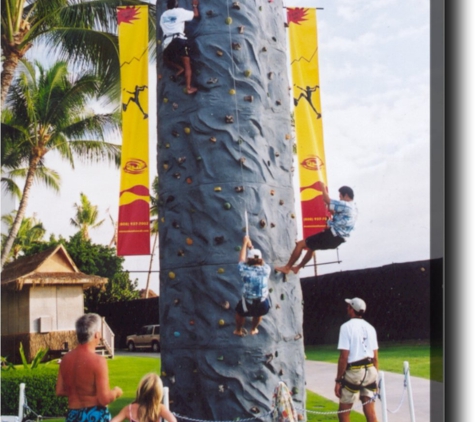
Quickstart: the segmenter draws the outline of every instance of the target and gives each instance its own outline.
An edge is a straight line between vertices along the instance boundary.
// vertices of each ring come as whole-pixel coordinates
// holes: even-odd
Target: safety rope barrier
[[[236,420],[239,420],[239,422],[245,422],[257,420],[261,420],[261,419],[269,416],[273,413],[274,409],[274,408],[268,412],[263,414],[258,417],[245,418],[241,418],[232,420],[222,420],[218,421],[214,420],[205,420],[192,418],[180,415],[180,414],[174,412],[170,412],[178,419],[180,419],[192,422],[236,422]]]

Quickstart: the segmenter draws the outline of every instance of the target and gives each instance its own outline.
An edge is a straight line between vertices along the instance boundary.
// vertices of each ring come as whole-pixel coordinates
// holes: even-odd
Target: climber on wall
[[[268,281],[271,269],[269,265],[265,264],[262,258],[261,251],[253,248],[250,238],[246,235],[243,239],[243,243],[240,253],[238,268],[243,281],[243,294],[241,299],[235,308],[236,312],[235,318],[236,324],[234,335],[243,336],[247,333],[244,327],[246,317],[252,317],[251,335],[258,334],[258,328],[263,316],[267,314],[270,308],[268,285]]]
[[[318,182],[318,188],[322,191],[323,199],[332,214],[332,218],[327,221],[328,228],[321,232],[306,238],[297,242],[286,265],[279,267],[275,267],[275,271],[278,271],[287,274],[292,271],[296,274],[309,262],[316,250],[335,249],[349,238],[351,232],[354,228],[358,213],[356,205],[353,200],[354,196],[353,190],[347,186],[340,187],[339,192],[339,200],[334,200],[329,197],[326,186],[323,182]],[[306,251],[304,257],[298,265],[294,266],[305,249]]]
[[[191,86],[191,79],[192,75],[191,62],[189,54],[190,49],[184,32],[185,26],[185,22],[199,17],[198,0],[192,0],[193,11],[178,7],[178,0],[167,0],[167,10],[161,15],[160,22],[164,37],[163,42],[163,52],[164,64],[177,70],[173,78],[174,80],[184,72],[185,77],[186,89],[187,94],[196,94],[197,88]]]

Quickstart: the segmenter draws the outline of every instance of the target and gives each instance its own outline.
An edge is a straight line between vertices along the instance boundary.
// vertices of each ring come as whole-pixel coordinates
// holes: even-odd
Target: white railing
[[[114,339],[115,335],[111,329],[108,325],[105,320],[105,317],[102,317],[102,328],[101,332],[102,336],[102,342],[104,346],[107,350],[111,356],[112,359],[114,356]]]

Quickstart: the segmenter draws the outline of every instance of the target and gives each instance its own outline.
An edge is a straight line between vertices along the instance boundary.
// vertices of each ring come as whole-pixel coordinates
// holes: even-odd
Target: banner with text
[[[123,138],[122,147],[117,250],[118,256],[131,255],[150,255],[150,203],[149,180],[149,167],[148,98],[148,6],[124,6],[117,9],[119,36],[119,48],[122,102],[122,126]]]
[[[316,9],[307,8],[287,8],[287,14],[293,94],[295,127],[299,168],[303,232],[305,238],[325,229],[329,213],[324,202],[319,182],[327,184],[324,149],[318,61],[318,47]]]

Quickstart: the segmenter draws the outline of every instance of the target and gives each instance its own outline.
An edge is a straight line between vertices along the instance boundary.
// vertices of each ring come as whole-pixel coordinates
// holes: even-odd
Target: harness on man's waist
[[[377,391],[377,383],[376,381],[367,385],[363,386],[363,383],[366,378],[367,374],[369,368],[374,366],[373,362],[371,358],[366,358],[359,361],[352,362],[347,365],[347,370],[355,370],[364,368],[365,372],[364,376],[359,385],[351,383],[344,378],[342,378],[341,382],[342,386],[351,392],[356,393],[362,390],[363,388],[374,391]]]
[[[186,37],[185,36],[185,34],[181,33],[176,33],[172,34],[164,35],[164,41],[167,38],[172,37],[172,40],[180,36]]]

